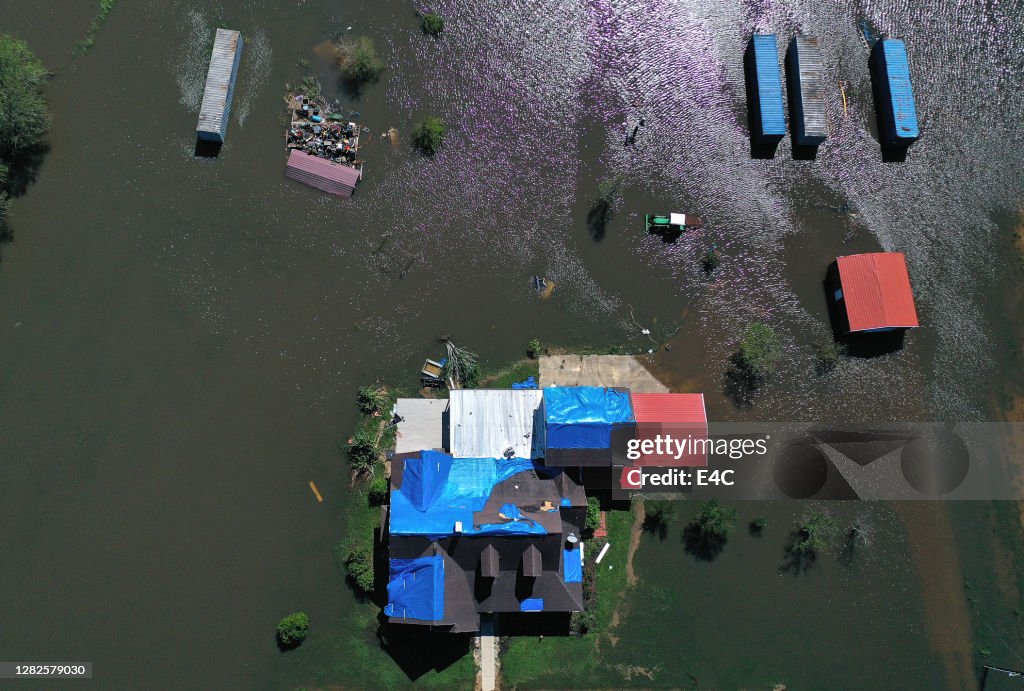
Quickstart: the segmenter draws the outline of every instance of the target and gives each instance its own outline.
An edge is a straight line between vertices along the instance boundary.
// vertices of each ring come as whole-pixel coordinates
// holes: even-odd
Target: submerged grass
[[[113,9],[116,4],[117,0],[100,0],[98,13],[94,18],[87,32],[85,37],[76,44],[73,51],[73,55],[76,59],[89,50],[95,43],[95,36]]]

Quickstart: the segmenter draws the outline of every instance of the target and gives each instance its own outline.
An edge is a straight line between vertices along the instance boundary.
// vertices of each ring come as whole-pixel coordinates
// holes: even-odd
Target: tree
[[[721,265],[721,259],[714,246],[712,247],[702,256],[701,263],[702,267],[706,274],[710,274]]]
[[[668,526],[675,514],[675,503],[667,500],[660,500],[656,501],[647,501],[644,506],[645,510],[643,529],[649,532],[657,534],[661,540],[667,537],[668,530]]]
[[[378,80],[385,67],[383,62],[378,56],[372,39],[367,36],[361,36],[356,39],[339,42],[335,44],[335,50],[337,62],[344,78],[353,84],[358,85]]]
[[[749,526],[749,531],[751,535],[760,536],[769,523],[766,517],[757,517],[752,520]]]
[[[422,27],[425,33],[433,36],[437,36],[441,34],[444,28],[444,20],[442,16],[435,12],[428,12],[422,15]]]
[[[585,523],[585,529],[591,533],[597,529],[600,525],[601,512],[600,501],[597,497],[593,496],[587,498],[587,509]]]
[[[820,511],[813,511],[801,518],[796,529],[792,549],[794,553],[813,558],[820,552],[829,548],[834,537],[837,527],[835,520],[827,513]]]
[[[309,617],[303,612],[296,612],[285,617],[277,624],[277,638],[279,646],[285,650],[297,648],[305,639],[308,631],[309,623]]]
[[[446,129],[444,122],[440,118],[433,116],[429,116],[415,126],[413,130],[413,141],[414,145],[427,155],[432,155],[438,151],[442,145]]]
[[[747,328],[740,343],[738,354],[740,362],[745,369],[757,380],[761,380],[768,376],[773,369],[781,353],[779,339],[771,327],[762,323],[754,323]]]
[[[50,74],[29,49],[25,42],[6,35],[0,35],[0,159],[9,162],[21,154],[40,145],[49,127],[50,115],[42,92]]]
[[[688,552],[701,559],[710,561],[718,555],[735,529],[738,519],[738,513],[736,509],[722,506],[717,499],[711,499],[701,503],[693,519],[684,532],[684,539]]]
[[[2,221],[6,215],[9,205],[9,197],[6,188],[8,170],[6,165],[0,162],[0,221]]]

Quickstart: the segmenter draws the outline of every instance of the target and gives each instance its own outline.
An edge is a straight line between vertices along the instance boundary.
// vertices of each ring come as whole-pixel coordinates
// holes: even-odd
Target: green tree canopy
[[[413,131],[413,143],[422,151],[426,154],[431,155],[435,153],[442,145],[446,129],[444,122],[439,117],[430,116],[425,119],[416,125]]]
[[[360,36],[356,40],[337,43],[335,47],[338,65],[344,78],[357,85],[377,80],[385,68],[383,61],[378,57],[373,40],[367,36]]]
[[[0,158],[9,161],[21,153],[37,146],[43,141],[50,124],[50,115],[43,94],[43,89],[50,74],[29,49],[25,42],[7,35],[0,35]]]
[[[444,20],[442,16],[435,12],[429,12],[422,15],[422,27],[425,33],[435,36],[441,34],[444,28]]]
[[[303,612],[297,612],[284,617],[277,626],[277,637],[280,647],[288,649],[298,647],[305,639],[308,631],[309,623],[309,617]]]
[[[771,327],[762,323],[754,323],[747,328],[740,344],[738,355],[741,363],[754,377],[759,379],[768,375],[774,367],[781,353],[779,338]]]

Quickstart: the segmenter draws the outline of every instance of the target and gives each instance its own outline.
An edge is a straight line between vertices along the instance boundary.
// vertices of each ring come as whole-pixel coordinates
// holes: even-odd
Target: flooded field
[[[71,58],[96,9],[66,0],[44,6],[0,0],[1,30],[22,37],[55,74],[47,94],[54,117],[49,154],[8,218],[13,241],[0,246],[0,581],[6,585],[0,612],[2,657],[90,660],[108,686],[274,687],[315,683],[375,686],[364,674],[391,662],[375,645],[372,617],[344,585],[331,553],[353,495],[337,444],[353,426],[355,388],[378,377],[411,387],[423,357],[438,355],[437,336],[449,335],[493,365],[521,357],[530,338],[567,346],[621,344],[635,352],[672,340],[651,364],[672,385],[704,391],[714,419],[995,419],[1022,388],[1019,295],[1022,267],[1013,236],[1024,195],[1024,8],[1020,3],[663,1],[437,3],[447,26],[439,40],[423,36],[412,5],[397,2],[120,0],[84,56]],[[834,672],[872,656],[940,685],[947,669],[927,642],[927,612],[906,565],[882,563],[855,579],[838,569],[822,568],[804,619],[778,623],[793,607],[772,603],[757,613],[768,632],[743,632],[744,666],[692,672],[689,652],[662,673],[728,686],[788,680],[796,686],[844,683]],[[751,30],[815,33],[823,43],[831,134],[814,161],[795,161],[785,140],[772,161],[750,159],[740,56]],[[827,378],[813,375],[812,336],[827,329],[822,278],[836,254],[880,248],[906,252],[922,325],[899,354],[872,360],[849,359]],[[284,179],[283,87],[302,77],[302,59],[369,131],[364,179],[352,201],[340,201]],[[862,24],[907,41],[924,135],[903,164],[884,164],[877,143]],[[247,39],[226,145],[217,159],[194,158],[194,131],[212,33],[219,25],[239,29]],[[773,323],[786,343],[782,372],[749,409],[738,410],[721,391],[727,358],[745,324],[756,319]],[[775,574],[776,547],[766,541],[732,549],[714,564],[686,571],[687,591],[669,593],[690,616],[704,616],[689,592],[707,587],[723,596],[754,578],[743,565],[764,562],[766,594],[792,606],[805,582]],[[388,68],[379,82],[353,95],[314,47],[340,33],[373,37]],[[681,555],[645,538],[637,568],[649,577],[637,595],[651,613]],[[671,245],[644,234],[643,213],[696,212],[707,226]],[[314,623],[310,649],[279,656],[273,642],[273,623],[295,609],[306,609]],[[450,131],[443,150],[428,160],[407,147],[412,124],[429,113],[446,119]],[[695,629],[696,650],[712,655],[741,624],[739,607],[718,630]],[[600,181],[621,180],[609,219],[593,221]],[[537,300],[530,278],[545,275],[558,286],[549,300]],[[698,259],[714,244],[724,260],[710,279]],[[887,512],[893,551],[909,540]],[[622,624],[640,631],[656,615],[635,613]],[[961,533],[973,518],[953,511],[948,518]],[[645,125],[628,147],[624,135],[642,117]],[[379,135],[392,126],[400,132],[397,148]],[[326,499],[318,505],[306,485],[313,479]],[[839,652],[855,644],[865,647],[845,662]],[[976,558],[997,560],[998,544]],[[388,684],[405,683],[391,666]]]

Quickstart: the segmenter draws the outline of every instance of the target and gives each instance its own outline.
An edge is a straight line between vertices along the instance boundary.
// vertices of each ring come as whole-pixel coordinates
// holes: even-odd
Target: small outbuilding
[[[348,198],[352,196],[361,177],[361,170],[355,167],[336,163],[326,159],[308,154],[297,149],[292,149],[289,154],[286,167],[286,177],[331,194]]]
[[[640,456],[631,460],[634,465],[663,466],[706,466],[708,461],[708,424],[703,393],[631,393],[630,398],[636,425],[635,439],[641,444],[648,439],[652,449],[657,438],[671,438],[674,445],[660,453],[655,450],[647,452],[639,448]]]
[[[860,333],[904,331],[919,325],[904,253],[881,252],[838,257],[830,268],[827,283],[837,331],[840,335]]]

